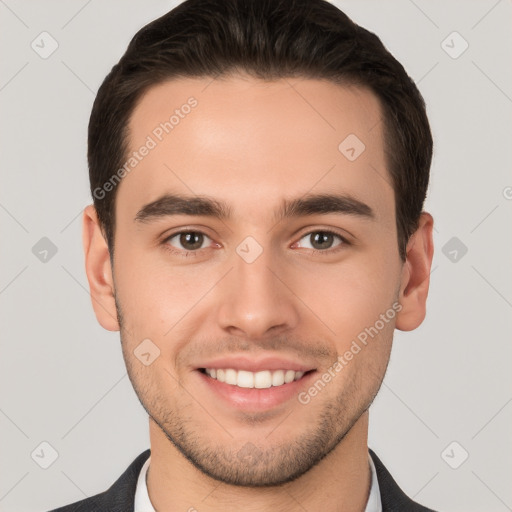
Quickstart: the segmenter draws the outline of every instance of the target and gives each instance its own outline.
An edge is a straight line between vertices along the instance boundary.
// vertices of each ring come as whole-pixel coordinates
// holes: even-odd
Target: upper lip
[[[223,369],[227,369],[231,368],[237,370],[242,370],[256,372],[266,370],[291,370],[304,372],[315,369],[314,366],[289,359],[273,356],[260,357],[256,359],[245,356],[229,356],[208,361],[197,365],[197,369],[204,368]]]

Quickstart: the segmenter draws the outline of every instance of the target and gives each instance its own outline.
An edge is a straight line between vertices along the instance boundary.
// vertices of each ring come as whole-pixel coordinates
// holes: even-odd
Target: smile
[[[202,368],[201,371],[213,379],[223,383],[242,388],[254,388],[261,389],[281,386],[300,379],[308,372],[289,370],[265,370],[254,372],[243,370],[237,370],[230,368],[224,369],[206,368]]]

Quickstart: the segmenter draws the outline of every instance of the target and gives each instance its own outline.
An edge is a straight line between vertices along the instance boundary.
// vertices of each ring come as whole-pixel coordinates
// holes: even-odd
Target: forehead
[[[150,88],[137,103],[129,122],[129,148],[133,167],[128,165],[118,193],[118,202],[136,208],[170,191],[213,196],[237,206],[241,206],[248,217],[260,214],[263,204],[277,203],[285,196],[294,197],[310,192],[328,192],[347,193],[372,204],[378,215],[385,215],[387,210],[394,211],[394,195],[386,168],[380,105],[376,96],[367,89],[351,86],[341,86],[327,81],[291,78],[269,82],[241,76],[220,79],[205,78],[172,80]]]

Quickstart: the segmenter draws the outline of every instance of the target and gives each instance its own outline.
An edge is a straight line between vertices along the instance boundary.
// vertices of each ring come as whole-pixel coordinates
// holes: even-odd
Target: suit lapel
[[[382,462],[373,451],[369,449],[370,454],[373,460],[375,465],[381,498],[383,512],[436,512],[431,509],[425,507],[411,500],[401,489],[391,475]]]

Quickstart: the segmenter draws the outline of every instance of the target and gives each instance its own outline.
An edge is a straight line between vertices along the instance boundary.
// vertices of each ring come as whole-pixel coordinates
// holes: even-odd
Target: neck
[[[147,477],[148,494],[155,510],[185,510],[207,512],[221,511],[225,512],[238,511],[242,508],[249,512],[254,511],[271,510],[275,512],[294,510],[309,510],[363,512],[367,503],[371,481],[371,476],[368,458],[367,436],[368,430],[368,410],[358,420],[344,438],[322,461],[296,480],[276,487],[256,488],[232,486],[219,482],[204,474],[189,462],[169,440],[154,421],[150,418],[150,435],[151,459]]]

